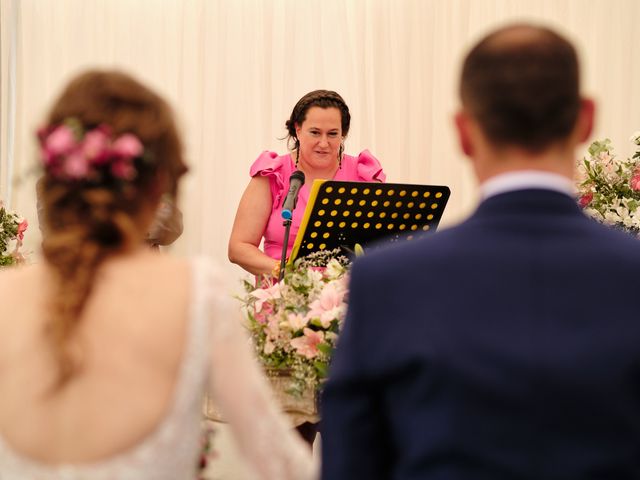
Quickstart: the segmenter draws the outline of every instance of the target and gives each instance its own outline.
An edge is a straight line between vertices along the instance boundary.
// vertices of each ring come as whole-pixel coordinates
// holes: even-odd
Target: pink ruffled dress
[[[282,202],[289,188],[289,177],[295,169],[295,163],[290,154],[278,156],[275,152],[265,151],[256,160],[251,167],[250,172],[251,177],[261,175],[269,178],[272,200],[272,210],[264,234],[264,252],[269,256],[275,259],[280,259],[282,251],[284,232],[283,221],[281,215]],[[367,149],[355,157],[344,153],[341,166],[334,176],[332,180],[345,181],[385,181],[386,177],[379,162]],[[308,201],[311,186],[311,182],[304,185],[299,192],[297,203],[293,215],[287,251],[287,256],[290,254]]]

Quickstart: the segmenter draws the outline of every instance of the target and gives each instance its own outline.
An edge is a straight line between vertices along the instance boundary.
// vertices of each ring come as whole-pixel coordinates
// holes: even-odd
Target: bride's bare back
[[[90,71],[73,78],[51,110],[46,125],[38,134],[43,174],[38,193],[43,209],[43,264],[0,272],[0,475],[3,480],[82,480],[172,480],[194,476],[200,442],[201,409],[204,392],[212,396],[230,423],[248,460],[261,479],[300,480],[313,477],[309,453],[278,413],[266,383],[252,357],[240,327],[239,308],[228,295],[221,270],[208,259],[178,260],[150,251],[142,246],[162,195],[176,195],[180,176],[186,171],[181,144],[169,107],[158,95],[122,72]]]
[[[7,442],[20,452],[48,463],[94,461],[124,450],[136,444],[154,429],[169,408],[185,343],[190,287],[188,263],[142,249],[134,254],[108,261],[99,269],[94,290],[87,303],[79,330],[71,344],[82,356],[80,373],[58,392],[51,390],[56,381],[57,367],[46,332],[48,295],[51,291],[53,278],[45,264],[4,272],[0,277],[0,305],[11,314],[0,317],[0,429]]]

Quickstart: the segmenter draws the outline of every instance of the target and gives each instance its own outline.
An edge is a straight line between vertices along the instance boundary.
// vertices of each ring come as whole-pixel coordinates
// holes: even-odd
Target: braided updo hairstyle
[[[47,329],[59,367],[57,388],[64,386],[77,372],[80,366],[80,358],[72,353],[69,343],[80,322],[84,308],[93,288],[96,272],[101,263],[111,256],[129,251],[141,244],[150,220],[162,194],[177,195],[177,180],[188,170],[183,161],[182,144],[169,106],[161,97],[128,75],[118,71],[89,71],[78,76],[71,81],[53,106],[47,118],[48,126],[60,125],[72,117],[86,131],[105,124],[116,135],[129,133],[135,135],[143,146],[147,161],[134,161],[135,176],[126,182],[113,178],[104,178],[96,182],[61,178],[46,170],[40,183],[39,193],[44,213],[43,255],[56,277]]]
[[[300,143],[296,131],[296,125],[300,126],[305,121],[307,112],[311,107],[330,108],[336,108],[340,111],[341,117],[341,128],[343,137],[347,136],[350,126],[350,122],[351,118],[348,106],[344,100],[337,92],[328,90],[315,90],[304,95],[296,104],[293,109],[290,117],[285,123],[287,131],[287,143],[290,150],[295,150],[299,153]],[[342,156],[342,145],[339,155]]]

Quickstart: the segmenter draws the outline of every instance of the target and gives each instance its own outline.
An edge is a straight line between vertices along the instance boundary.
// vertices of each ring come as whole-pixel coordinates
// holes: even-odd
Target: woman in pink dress
[[[292,152],[282,155],[267,151],[263,152],[252,165],[250,171],[251,179],[240,201],[229,242],[228,253],[230,261],[239,265],[249,272],[257,275],[272,274],[278,270],[284,238],[284,230],[281,214],[282,203],[289,188],[289,179],[292,172],[300,169],[305,175],[305,183],[299,192],[297,203],[293,215],[287,251],[287,256],[291,251],[309,196],[311,186],[315,179],[328,179],[348,181],[384,181],[386,177],[378,160],[366,149],[356,157],[344,153],[344,141],[349,131],[350,123],[349,109],[342,97],[336,92],[325,90],[316,90],[305,95],[296,104],[286,125],[289,145]],[[264,237],[264,252],[258,248]]]
[[[228,253],[230,261],[256,275],[278,275],[284,239],[284,229],[281,215],[282,203],[288,191],[290,175],[296,170],[301,170],[305,176],[305,183],[299,191],[297,205],[294,210],[287,249],[287,257],[291,252],[309,197],[311,185],[315,179],[329,179],[347,181],[384,181],[386,177],[378,160],[367,149],[355,157],[344,153],[344,141],[349,131],[350,123],[349,109],[342,97],[334,91],[316,90],[305,95],[296,104],[286,125],[291,153],[281,155],[267,151],[263,152],[252,165],[250,171],[251,179],[240,202],[229,242]],[[306,422],[296,428],[309,444],[313,443],[317,429],[317,424]],[[264,252],[258,248],[264,238]]]

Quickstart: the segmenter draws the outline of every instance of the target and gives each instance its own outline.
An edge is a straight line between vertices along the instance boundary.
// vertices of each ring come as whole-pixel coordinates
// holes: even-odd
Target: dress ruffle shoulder
[[[352,157],[356,163],[356,171],[360,181],[378,181],[383,182],[386,180],[386,176],[380,163],[377,158],[373,156],[369,150],[364,150],[356,157]]]
[[[285,186],[285,179],[288,179],[291,173],[291,160],[288,154],[278,156],[277,152],[265,151],[259,155],[250,168],[250,176],[254,177],[258,175],[268,177],[270,182],[272,198],[274,204],[278,204]]]
[[[290,154],[279,155],[275,152],[265,151],[259,155],[250,168],[250,176],[254,177],[258,175],[269,178],[270,187],[273,205],[278,205],[283,197],[286,184],[294,168]],[[369,150],[363,150],[358,156],[343,155],[342,168],[337,172],[335,180],[351,181],[378,181],[383,182],[387,179],[380,162],[373,156]]]

